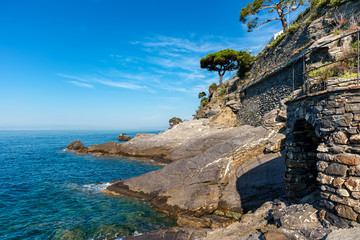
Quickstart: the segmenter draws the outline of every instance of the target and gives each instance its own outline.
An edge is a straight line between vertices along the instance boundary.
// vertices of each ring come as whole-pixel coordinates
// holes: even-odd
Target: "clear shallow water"
[[[115,239],[125,235],[141,233],[156,229],[169,227],[175,225],[174,221],[152,209],[148,204],[138,200],[104,195],[99,191],[106,187],[108,182],[116,179],[133,177],[162,167],[143,162],[113,157],[98,157],[87,155],[79,155],[62,151],[72,140],[81,140],[86,146],[111,141],[116,141],[119,132],[111,131],[0,131],[0,239]],[[128,133],[132,138],[135,134]]]

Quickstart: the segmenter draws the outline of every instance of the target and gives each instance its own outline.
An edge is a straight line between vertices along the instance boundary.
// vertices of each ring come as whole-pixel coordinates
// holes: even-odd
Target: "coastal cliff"
[[[349,1],[336,8],[312,9],[299,20],[297,29],[290,31],[274,45],[267,48],[257,58],[247,78],[240,79],[236,77],[226,82],[209,97],[209,102],[198,111],[194,120],[187,121],[157,135],[144,135],[138,136],[125,143],[110,142],[86,147],[78,141],[71,144],[66,149],[80,153],[89,153],[99,155],[115,155],[140,158],[147,158],[167,164],[163,169],[147,173],[137,177],[115,181],[103,192],[108,194],[145,199],[160,211],[175,217],[180,228],[158,231],[141,236],[130,237],[126,239],[308,239],[322,239],[326,236],[330,239],[336,239],[336,226],[340,227],[357,226],[357,224],[329,214],[325,220],[325,214],[319,205],[316,191],[305,196],[296,204],[287,201],[284,196],[284,186],[285,156],[284,149],[286,113],[285,102],[305,84],[300,78],[294,81],[288,76],[292,70],[301,72],[303,62],[297,62],[302,53],[309,49],[315,49],[323,42],[332,38],[337,24],[333,20],[337,11],[350,16],[359,16],[360,3]],[[348,47],[349,42],[343,41],[329,47],[325,54],[321,51],[308,58],[305,62],[315,66],[326,56],[334,57]],[[344,234],[354,235],[359,230],[356,228]],[[360,25],[357,19],[356,26]]]

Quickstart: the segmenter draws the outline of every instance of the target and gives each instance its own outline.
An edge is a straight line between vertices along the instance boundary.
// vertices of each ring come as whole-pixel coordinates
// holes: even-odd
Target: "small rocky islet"
[[[135,177],[113,181],[103,192],[108,194],[145,199],[161,212],[176,217],[178,226],[174,228],[159,230],[138,236],[129,236],[124,239],[237,239],[244,240],[263,239],[267,240],[290,239],[358,239],[360,232],[359,224],[353,220],[340,217],[334,212],[324,210],[320,203],[325,196],[321,194],[319,189],[297,199],[289,199],[285,197],[285,140],[290,128],[286,124],[288,116],[286,102],[295,98],[301,93],[302,79],[292,81],[290,77],[293,71],[300,72],[303,66],[298,64],[302,53],[311,48],[314,52],[305,61],[314,67],[327,57],[337,58],[351,48],[352,40],[350,36],[341,41],[335,41],[339,36],[333,34],[336,29],[335,18],[336,12],[343,12],[348,15],[360,17],[359,1],[345,1],[335,9],[311,9],[298,24],[298,28],[258,56],[250,71],[251,79],[240,79],[236,77],[224,83],[221,88],[210,92],[208,103],[199,110],[193,120],[186,121],[158,134],[140,134],[122,143],[112,142],[85,147],[80,141],[73,141],[66,149],[80,154],[112,155],[151,160],[165,165],[164,168]],[[340,79],[335,77],[328,80],[328,89],[346,87],[354,83],[353,79]],[[358,214],[348,211],[344,216],[353,214],[356,221]],[[325,42],[333,41],[325,48],[321,48]],[[319,78],[315,78],[312,86],[316,85]]]

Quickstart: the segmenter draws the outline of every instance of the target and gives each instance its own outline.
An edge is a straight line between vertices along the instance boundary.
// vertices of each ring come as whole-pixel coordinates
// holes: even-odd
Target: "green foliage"
[[[206,69],[210,71],[219,71],[223,70],[227,71],[228,70],[230,71],[235,70],[237,58],[238,58],[238,51],[237,51],[230,49],[226,49],[218,52],[212,53],[208,55],[200,60],[200,66],[202,69]]]
[[[319,13],[317,12],[312,13],[304,22],[306,26],[307,25],[308,25],[312,23],[312,21],[313,21],[319,17]]]
[[[306,10],[299,14],[294,22],[295,23],[299,22],[311,9],[311,7],[308,7]]]
[[[265,51],[267,51],[271,49],[281,42],[286,36],[288,34],[286,33],[287,32],[283,33],[280,35],[265,48]]]
[[[333,6],[337,6],[341,4],[341,1],[339,0],[330,0],[330,4],[328,5]]]
[[[333,35],[337,36],[335,35],[341,35],[339,34],[343,33],[344,30],[340,29],[335,30],[332,34]]]
[[[329,0],[315,0],[314,3],[314,7],[319,8],[324,8],[326,5],[327,7],[328,1]]]
[[[358,47],[359,42],[355,41],[352,45],[352,49],[355,50],[357,50],[357,45]]]
[[[201,108],[205,107],[208,103],[208,99],[209,98],[205,97],[201,99],[200,104],[200,108]]]
[[[299,24],[298,23],[294,23],[293,25],[288,28],[288,31],[290,34],[294,34],[298,29],[299,28]]]
[[[331,77],[339,77],[343,78],[348,76],[350,75],[351,76],[353,72],[356,72],[355,63],[356,65],[356,60],[352,58],[353,59],[348,59],[341,62],[339,62],[322,67],[309,72],[308,76],[311,77],[320,77],[320,79],[324,81],[325,80]],[[344,58],[348,57],[352,55],[352,53],[348,53],[343,56]],[[328,64],[327,62],[324,64]]]
[[[226,71],[232,71],[238,69],[241,73],[249,71],[253,58],[250,54],[245,51],[238,51],[230,49],[226,49],[218,52],[212,53],[208,55],[200,60],[200,67],[209,71],[217,71],[220,77],[220,85],[222,85],[222,77]]]
[[[204,92],[200,92],[198,95],[199,100],[200,99],[206,96],[207,94]]]
[[[239,55],[237,62],[238,62],[237,71],[237,75],[241,78],[245,76],[249,72],[251,67],[255,60],[255,58],[256,57],[252,56],[246,52],[243,52],[243,53]]]
[[[218,95],[219,96],[223,96],[226,92],[226,87],[223,87],[219,90]]]
[[[209,93],[212,93],[216,91],[218,87],[219,86],[215,83],[212,83],[209,87]]]
[[[182,119],[177,117],[174,117],[169,120],[169,125],[172,126],[179,124],[180,123],[184,121]]]

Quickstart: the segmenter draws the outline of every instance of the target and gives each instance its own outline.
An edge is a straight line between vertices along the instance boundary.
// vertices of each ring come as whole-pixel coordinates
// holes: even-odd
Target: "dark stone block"
[[[349,227],[349,221],[340,217],[339,217],[332,213],[328,212],[327,212],[325,216],[325,219],[332,225],[341,228],[345,228]]]
[[[340,164],[336,163],[332,163],[326,168],[325,172],[328,174],[333,175],[345,176],[348,169],[345,165]]]

